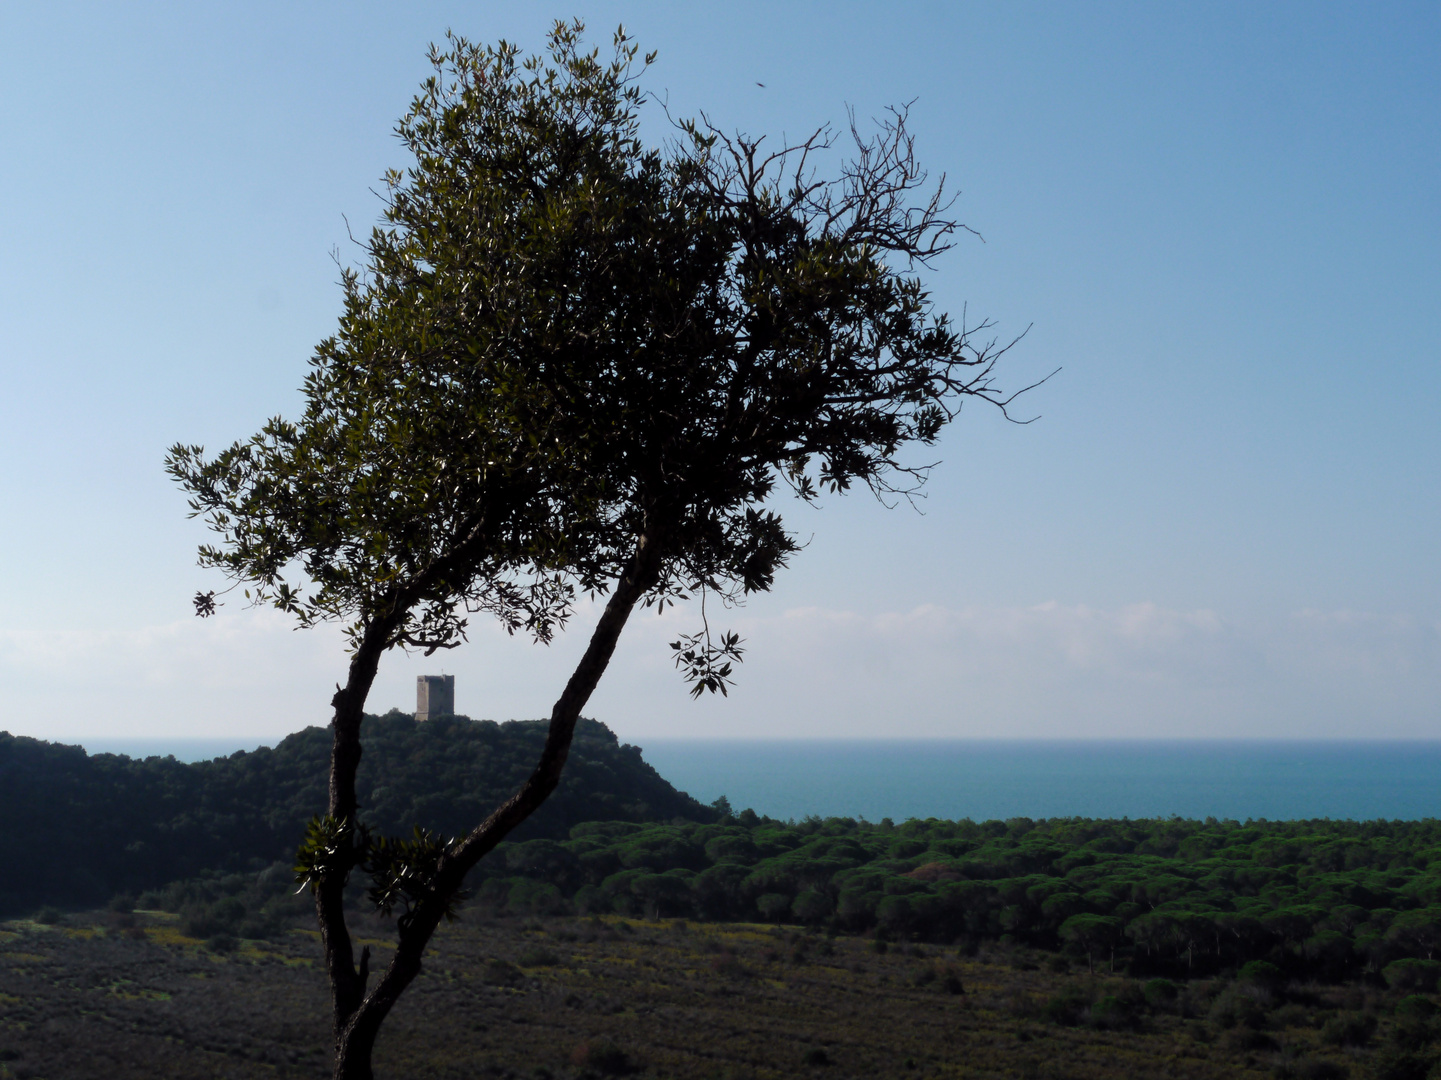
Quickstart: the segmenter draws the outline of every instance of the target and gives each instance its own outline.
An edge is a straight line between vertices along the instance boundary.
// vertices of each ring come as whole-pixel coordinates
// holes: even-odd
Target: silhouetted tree
[[[665,149],[645,148],[638,134],[635,48],[619,33],[612,62],[582,50],[579,23],[553,30],[548,61],[452,38],[398,130],[415,163],[387,177],[386,222],[368,238],[364,273],[344,273],[345,309],[338,332],[315,351],[301,421],[272,420],[260,434],[207,460],[201,447],[173,447],[168,466],[220,539],[200,557],[307,626],[328,619],[346,623],[352,648],[347,682],[335,692],[328,813],[313,823],[297,871],[313,887],[334,1003],[335,1077],[366,1078],[379,1025],[418,970],[426,943],[456,901],[468,871],[548,797],[558,782],[576,722],[635,607],[712,594],[729,603],[767,588],[798,546],[773,506],[778,485],[807,500],[863,484],[882,497],[911,495],[927,472],[901,455],[911,443],[931,444],[967,397],[1007,407],[991,378],[1000,350],[936,312],[914,269],[946,250],[958,226],[916,162],[903,108],[863,137],[835,180],[819,180],[812,167],[832,132],[765,152],[758,141],[683,121]],[[552,710],[546,746],[530,778],[486,819],[458,839],[373,837],[359,820],[355,784],[363,706],[381,658],[389,648],[450,649],[465,639],[467,613],[485,612],[544,641],[571,615],[575,590],[608,596],[586,649]],[[399,916],[396,953],[373,986],[344,924],[343,885],[357,867],[371,875],[371,900]],[[724,692],[742,652],[738,636],[702,629],[671,644],[693,693]]]

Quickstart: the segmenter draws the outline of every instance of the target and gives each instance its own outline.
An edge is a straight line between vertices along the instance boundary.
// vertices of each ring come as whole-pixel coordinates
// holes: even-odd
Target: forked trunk
[[[558,785],[579,716],[605,670],[631,611],[658,579],[662,556],[654,533],[647,533],[639,542],[631,563],[606,604],[585,652],[554,707],[544,749],[534,771],[520,789],[468,835],[450,847],[437,864],[433,889],[403,918],[395,954],[373,989],[368,990],[365,957],[357,971],[343,911],[344,880],[325,881],[317,891],[316,900],[332,989],[335,1050],[333,1080],[373,1080],[372,1054],[380,1027],[391,1008],[420,971],[422,955],[439,922],[470,869],[538,808]],[[353,822],[356,810],[355,773],[360,757],[359,728],[362,707],[378,663],[362,663],[363,644],[351,666],[351,684],[336,693],[336,737],[332,756],[331,815]],[[359,667],[369,671],[362,692],[352,695]]]
[[[352,1025],[337,1043],[333,1080],[373,1080],[372,1057],[374,1045],[380,1026],[379,1020],[363,1020],[360,1024]]]
[[[338,689],[333,697],[332,752],[327,812],[331,818],[349,824],[344,836],[348,842],[354,828],[357,811],[356,778],[362,751],[360,733],[364,707],[386,645],[389,629],[373,625],[362,638],[351,663],[346,686]],[[332,1031],[337,1077],[341,1076],[342,1060],[356,1056],[342,1052],[348,1040],[346,1031],[365,994],[368,948],[357,969],[353,946],[344,917],[344,887],[349,876],[348,872],[329,875],[318,883],[314,894],[321,939],[332,996]],[[364,1056],[364,1076],[370,1077],[368,1049]],[[373,1045],[375,1033],[371,1031],[369,1045]]]

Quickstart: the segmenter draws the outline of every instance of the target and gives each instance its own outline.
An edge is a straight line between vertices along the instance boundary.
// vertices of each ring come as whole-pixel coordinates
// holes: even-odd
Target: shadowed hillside
[[[274,747],[193,764],[155,757],[140,760],[0,733],[0,864],[9,868],[0,880],[0,913],[24,912],[44,903],[64,906],[100,903],[119,891],[137,891],[209,870],[254,869],[292,856],[308,819],[326,806],[329,731],[313,726],[290,736]],[[366,720],[366,750],[358,782],[363,819],[380,833],[407,833],[416,823],[450,836],[475,824],[520,784],[540,753],[546,726],[538,721],[499,723],[454,717],[418,724],[408,715],[394,712]],[[632,821],[713,820],[716,813],[672,787],[603,724],[582,719],[560,789],[517,833],[517,838],[566,838],[574,824],[600,819]]]

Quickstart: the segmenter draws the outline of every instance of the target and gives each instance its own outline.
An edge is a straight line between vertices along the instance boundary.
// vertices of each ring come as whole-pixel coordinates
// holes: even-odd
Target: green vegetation
[[[428,952],[413,1006],[400,1006],[375,1055],[382,1076],[586,1079],[618,1075],[767,1080],[781,1075],[1096,1078],[1124,1075],[1309,1080],[1427,1080],[1441,1072],[1441,822],[1030,821],[776,821],[718,803],[710,809],[675,791],[600,724],[584,724],[561,792],[528,824],[529,838],[501,845],[471,876],[460,923],[442,930]],[[323,774],[327,733],[311,728],[270,750],[189,766],[167,759],[132,760],[0,735],[0,793],[13,819],[41,805],[65,830],[0,836],[12,866],[44,867],[42,841],[54,844],[88,876],[90,895],[115,890],[108,911],[77,916],[52,891],[29,905],[33,920],[0,925],[0,1077],[323,1076],[326,1012],[309,895],[296,895],[289,858]],[[443,720],[422,724],[394,713],[366,720],[373,737],[362,771],[365,807],[384,828],[418,818],[439,831],[525,774],[544,726]],[[107,881],[87,830],[100,832],[99,850],[167,848],[149,882]],[[390,921],[365,911],[359,874],[347,890],[357,941],[386,963]],[[185,876],[158,887],[167,866]]]
[[[98,906],[119,892],[133,894],[205,872],[253,872],[283,859],[287,872],[308,820],[324,804],[331,736],[322,728],[306,728],[269,749],[188,765],[169,758],[134,759],[0,733],[0,864],[11,869],[0,875],[0,915],[34,911],[39,906]],[[357,782],[363,820],[379,830],[405,833],[416,823],[448,836],[461,832],[520,785],[529,774],[546,736],[543,722],[497,723],[454,717],[418,724],[406,714],[366,717],[367,747]],[[713,818],[715,813],[674,789],[602,724],[582,719],[560,788],[519,832],[520,837],[564,839],[576,824],[599,817],[632,821]]]
[[[528,917],[570,914],[771,923],[867,937],[878,955],[892,943],[925,942],[962,948],[1023,947],[1051,952],[1089,972],[1162,979],[1148,993],[1165,995],[1165,978],[1180,981],[1229,973],[1258,988],[1274,988],[1295,979],[1336,984],[1357,980],[1405,994],[1434,993],[1441,975],[1441,822],[1028,821],[867,823],[841,819],[776,822],[747,811],[708,823],[586,822],[572,827],[569,838],[544,837],[503,845],[471,878],[470,912]],[[182,915],[197,936],[261,937],[302,906],[290,893],[288,865],[280,863],[258,874],[207,874],[141,895],[138,903]]]
[[[1025,820],[981,823],[913,820],[898,826],[832,819],[785,824],[743,813],[711,824],[603,822],[576,825],[568,840],[540,839],[503,845],[471,880],[477,901],[493,910],[521,913],[592,912],[715,920],[754,920],[826,927],[893,940],[970,943],[1009,942],[1068,953],[1092,969],[1191,977],[1238,970],[1257,984],[1295,977],[1333,982],[1361,977],[1411,992],[1434,992],[1441,964],[1441,822],[1284,822]]]
[[[1254,961],[1272,966],[1278,979],[1364,980],[1407,993],[1434,993],[1441,970],[1441,830],[1439,822],[1028,821],[867,823],[838,818],[787,823],[705,807],[676,791],[602,725],[585,722],[560,790],[528,824],[521,840],[503,845],[470,876],[471,910],[529,915],[580,913],[792,924],[898,941],[1016,945],[1061,952],[1090,970],[1184,979],[1238,971],[1263,982]],[[329,739],[313,727],[267,750],[191,765],[155,758],[139,761],[0,734],[0,810],[13,825],[0,835],[0,859],[27,872],[3,876],[3,909],[57,922],[60,908],[127,900],[180,914],[196,937],[260,938],[282,931],[309,902],[294,896],[289,857],[321,792]],[[544,734],[544,725],[444,719],[421,724],[396,713],[367,719],[372,741],[360,773],[366,819],[393,831],[414,820],[447,835],[523,780]]]

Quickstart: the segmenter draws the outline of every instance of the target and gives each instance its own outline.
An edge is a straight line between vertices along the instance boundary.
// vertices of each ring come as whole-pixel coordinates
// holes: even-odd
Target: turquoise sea
[[[669,781],[706,803],[724,794],[736,810],[748,807],[776,818],[800,818],[811,814],[902,820],[909,818],[1112,817],[1323,818],[1377,819],[1441,817],[1441,741],[1301,741],[803,740],[785,741],[647,740],[643,756]],[[166,754],[193,761],[256,747],[258,740],[131,740],[83,740],[91,753]]]
[[[667,780],[705,802],[724,794],[737,811],[747,806],[780,819],[815,814],[901,820],[907,818],[1118,817],[1317,818],[1376,819],[1441,817],[1441,742],[1239,741],[988,741],[678,741],[648,742],[644,756]]]

